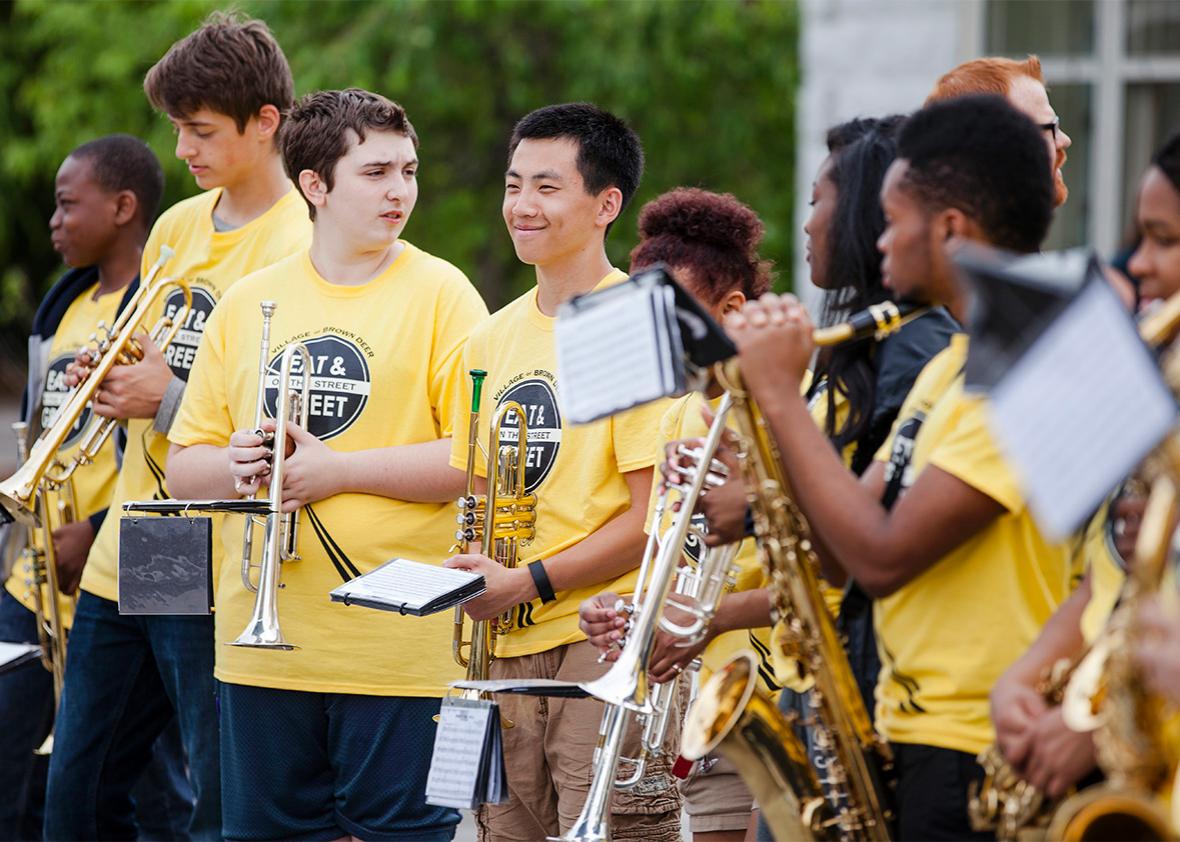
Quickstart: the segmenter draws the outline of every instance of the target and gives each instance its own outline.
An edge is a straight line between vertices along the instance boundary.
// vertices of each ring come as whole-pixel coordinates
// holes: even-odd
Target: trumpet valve
[[[456,541],[472,543],[480,541],[483,537],[476,529],[470,528],[455,531],[455,537]]]
[[[486,504],[486,498],[474,495],[467,495],[457,499],[456,504],[459,509],[463,511],[482,511]]]

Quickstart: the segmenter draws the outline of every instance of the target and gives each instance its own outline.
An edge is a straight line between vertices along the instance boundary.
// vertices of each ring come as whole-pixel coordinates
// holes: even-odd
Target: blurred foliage
[[[641,190],[607,242],[614,263],[623,267],[636,240],[635,217],[642,203],[677,184],[732,192],[758,210],[767,225],[764,253],[784,269],[791,266],[795,92],[797,80],[797,11],[792,0],[245,0],[234,5],[268,23],[283,46],[294,72],[297,92],[360,85],[404,103],[422,139],[419,205],[407,230],[408,239],[460,266],[479,287],[493,310],[530,286],[532,271],[517,262],[500,218],[506,140],[516,119],[539,105],[572,100],[591,100],[629,120],[644,140],[648,163]],[[192,0],[18,0],[0,5],[0,341],[23,365],[24,339],[36,303],[61,268],[47,237],[55,170],[72,148],[97,136],[121,130],[147,138],[165,165],[167,184],[164,207],[198,190],[174,156],[170,126],[148,106],[141,84],[144,73],[169,47],[221,4]]]

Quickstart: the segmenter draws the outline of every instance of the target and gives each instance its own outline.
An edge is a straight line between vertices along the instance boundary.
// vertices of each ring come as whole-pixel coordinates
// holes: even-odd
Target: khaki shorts
[[[689,815],[691,832],[730,831],[743,830],[748,827],[755,800],[734,766],[726,759],[718,755],[710,755],[697,765],[693,775],[681,785],[685,803],[685,812]],[[708,771],[698,771],[706,766]]]
[[[596,699],[574,699],[501,694],[497,697],[502,715],[515,724],[502,732],[510,800],[499,805],[484,805],[477,813],[480,842],[532,842],[564,833],[575,823],[586,799],[594,771],[592,762],[604,705]],[[652,840],[656,842],[680,842],[681,795],[669,771],[678,749],[682,711],[678,703],[668,727],[664,755],[648,764],[645,775],[633,789],[613,791],[611,806],[611,827],[613,840]],[[492,661],[492,679],[522,678],[527,677],[582,681],[600,676],[610,665],[597,663],[598,651],[585,640],[541,653]],[[623,742],[622,756],[633,757],[638,753],[639,732],[632,717]],[[633,766],[620,762],[619,777],[628,777]]]

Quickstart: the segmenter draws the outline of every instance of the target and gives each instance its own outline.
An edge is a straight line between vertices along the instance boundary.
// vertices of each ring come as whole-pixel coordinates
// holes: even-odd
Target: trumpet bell
[[[300,647],[286,642],[278,625],[267,625],[260,622],[253,623],[234,640],[226,644],[232,646],[258,648],[289,651],[298,649]]]
[[[597,679],[580,683],[581,688],[590,695],[608,704],[618,705],[641,714],[652,713],[651,695],[646,669],[632,649],[629,653],[625,648],[618,661],[613,664],[609,670]]]
[[[26,475],[26,470],[23,466],[18,472],[0,484],[0,523],[19,522],[27,526],[36,528],[40,526],[34,503],[35,483],[31,485]]]

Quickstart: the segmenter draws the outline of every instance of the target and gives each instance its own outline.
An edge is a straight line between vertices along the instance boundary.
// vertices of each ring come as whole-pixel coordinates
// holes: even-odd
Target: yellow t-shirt
[[[36,426],[47,430],[71,389],[64,382],[65,370],[75,357],[77,351],[87,345],[99,322],[113,323],[126,289],[122,289],[94,298],[98,288],[97,283],[77,296],[66,310],[50,344],[41,399],[41,416]],[[113,436],[102,446],[92,463],[77,470],[72,477],[76,505],[74,520],[87,518],[106,507],[111,498],[117,473]],[[88,427],[96,418],[88,405],[69,433],[58,453],[58,459],[67,466],[73,459]],[[33,596],[22,562],[18,560],[7,583],[7,590],[29,609],[33,610]],[[57,512],[59,500],[65,502],[65,495],[50,493],[46,501],[54,527],[61,525]],[[61,601],[63,612],[63,622],[68,626],[72,621],[73,599],[66,599]]]
[[[176,376],[187,380],[206,322],[221,296],[237,280],[309,245],[311,230],[305,203],[293,188],[263,214],[237,229],[215,232],[211,215],[222,190],[214,189],[178,203],[163,214],[154,227],[144,251],[142,275],[146,274],[159,255],[161,245],[168,244],[176,254],[164,267],[160,277],[179,277],[190,283],[193,309],[164,356]],[[111,501],[111,513],[105,520],[91,550],[81,586],[85,591],[112,601],[117,599],[117,566],[119,525],[122,502],[166,498],[165,469],[168,440],[154,429],[154,419],[131,419],[127,426],[127,445]],[[150,330],[162,313],[174,314],[182,305],[182,294],[173,287],[147,322],[144,330]]]
[[[294,340],[306,344],[314,364],[309,429],[334,450],[346,452],[419,443],[448,437],[461,375],[461,348],[471,328],[487,314],[481,298],[462,273],[450,264],[403,242],[403,251],[380,276],[360,286],[334,285],[322,279],[305,250],[252,275],[229,290],[209,321],[170,440],[179,445],[226,445],[232,432],[254,424],[261,331],[260,301],[270,299],[278,305],[271,324],[270,368],[275,384],[268,390],[267,415],[274,417],[281,352]],[[282,564],[278,609],[284,636],[300,649],[288,653],[224,645],[244,630],[256,599],[239,581],[244,517],[227,517],[223,525],[216,633],[216,678],[231,683],[305,691],[408,696],[439,696],[463,674],[448,655],[452,618],[449,611],[421,619],[331,602],[331,589],[396,557],[441,564],[454,537],[454,511],[451,503],[414,503],[371,494],[343,493],[313,503],[300,510],[299,560]],[[254,562],[261,558],[262,530],[255,529]]]
[[[520,564],[550,557],[579,542],[630,507],[630,492],[623,473],[652,467],[655,460],[651,437],[669,403],[660,400],[584,425],[566,424],[559,400],[553,332],[555,320],[537,309],[535,288],[491,316],[474,330],[466,348],[464,371],[477,367],[489,372],[483,388],[484,406],[480,416],[479,441],[486,447],[489,423],[495,407],[507,399],[519,402],[528,413],[529,441],[526,471],[526,490],[537,493],[536,535],[531,544],[520,551]],[[542,605],[540,598],[517,607],[514,630],[497,640],[497,656],[508,657],[537,653],[586,638],[578,628],[578,606],[584,599],[608,589],[620,594],[632,594],[636,575],[634,570],[612,581],[557,593],[556,601]],[[465,378],[461,401],[457,405],[450,464],[461,469],[466,468],[470,382]],[[624,272],[613,270],[597,285],[599,289],[626,279]],[[477,457],[477,474],[487,473],[481,453]]]
[[[957,333],[949,346],[926,366],[902,408],[890,438],[877,454],[879,461],[911,453],[902,487],[907,489],[927,466],[936,466],[1000,503],[1007,511],[901,589],[875,603],[876,628],[883,666],[877,689],[877,727],[887,739],[977,753],[994,741],[988,695],[997,678],[1034,642],[1044,624],[1070,592],[1070,552],[1068,546],[1045,541],[1028,510],[1013,471],[1002,456],[988,428],[986,401],[963,393],[961,373],[967,350],[967,336]]]
[[[724,633],[710,642],[701,655],[702,666],[700,678],[702,682],[740,651],[751,650],[758,654],[760,687],[775,698],[782,689],[776,678],[772,658],[769,626],[755,629],[740,629]],[[663,460],[666,442],[689,438],[703,438],[709,432],[701,413],[705,398],[699,393],[692,393],[676,400],[667,409],[660,423],[660,432],[655,455],[658,462]],[[734,562],[738,571],[735,584],[729,592],[748,591],[763,587],[766,581],[754,539],[748,538],[742,541]],[[695,566],[700,560],[700,544],[692,535],[685,545],[685,553]],[[659,494],[658,478],[653,484],[646,529],[650,529],[651,520]],[[667,529],[671,524],[674,513],[666,510],[662,528]],[[696,526],[703,531],[707,526],[702,515],[693,518]],[[716,410],[717,400],[710,403]]]

